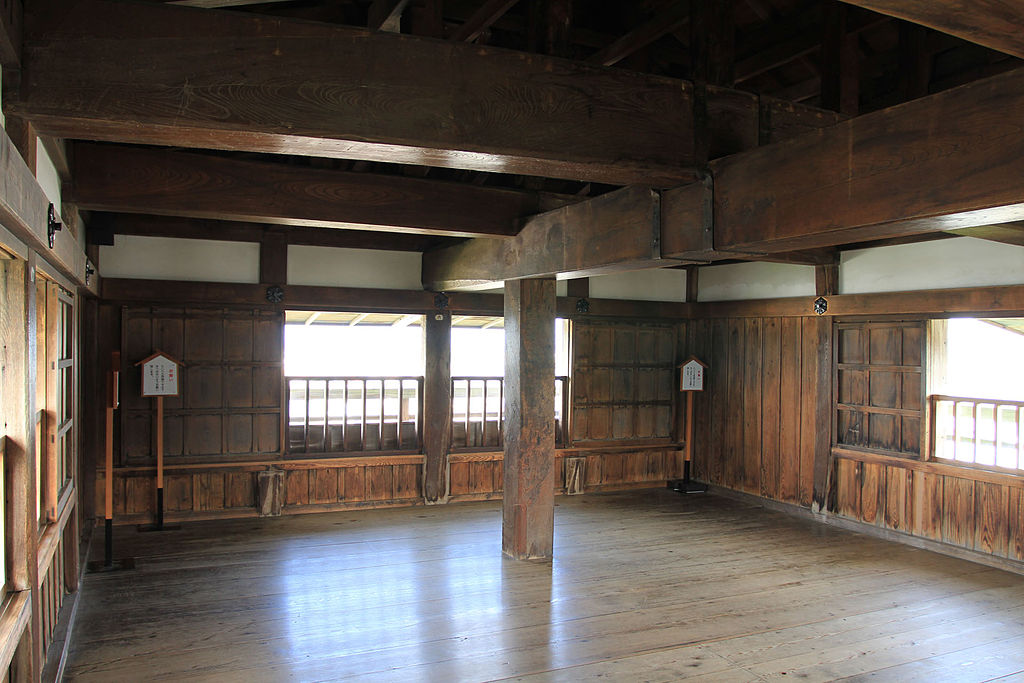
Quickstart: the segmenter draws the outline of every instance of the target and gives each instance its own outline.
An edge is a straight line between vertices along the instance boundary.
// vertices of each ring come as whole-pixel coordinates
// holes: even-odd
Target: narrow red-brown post
[[[555,279],[506,280],[504,306],[506,347],[505,360],[505,386],[506,398],[504,432],[503,552],[514,559],[550,559],[553,555],[554,481],[554,347]]]

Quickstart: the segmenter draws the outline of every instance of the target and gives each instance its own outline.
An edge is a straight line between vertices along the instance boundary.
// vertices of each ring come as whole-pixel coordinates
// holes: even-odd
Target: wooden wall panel
[[[907,461],[900,458],[838,448],[836,452],[834,487],[836,498],[833,512],[844,517],[998,557],[1022,561],[1024,526],[1021,507],[1024,503],[1024,485],[1014,476],[931,462]]]
[[[776,318],[764,319],[762,330],[763,345],[762,350],[761,411],[760,496],[776,500],[780,499],[779,475],[781,450],[780,445],[781,401],[781,321]]]
[[[778,490],[777,499],[785,502],[799,503],[799,494],[801,427],[800,423],[801,387],[801,327],[799,318],[781,318],[780,364],[779,459]]]
[[[1024,561],[1024,489],[1010,489],[1009,494],[1008,533],[1008,558],[1017,560]]]
[[[943,498],[944,502],[944,513],[942,529],[942,541],[962,547],[972,547],[974,543],[975,516],[974,491],[974,480],[948,476],[944,480]]]
[[[885,489],[884,466],[874,463],[863,463],[861,477],[861,517],[863,521],[872,524],[880,524],[882,520],[880,510],[884,503]]]
[[[155,446],[152,442],[153,400],[139,398],[139,371],[133,365],[158,347],[182,361],[181,396],[165,399],[165,455],[168,465],[200,459],[210,462],[239,460],[254,456],[280,456],[282,451],[281,434],[282,408],[282,357],[283,315],[279,312],[239,308],[124,307],[121,312],[121,346],[129,351],[122,356],[122,445],[119,453],[121,466],[152,464]]]
[[[762,468],[761,464],[762,446],[761,435],[763,366],[762,319],[752,318],[745,321],[744,356],[745,355],[742,412],[743,416],[742,485],[745,491],[756,494],[760,493],[758,482]]]
[[[944,506],[943,497],[943,476],[921,471],[914,472],[913,499],[914,514],[913,519],[913,534],[933,540],[941,540],[942,534],[942,522]]]
[[[1008,546],[1009,490],[1003,486],[993,483],[979,481],[975,483],[975,529],[974,550],[1006,557]]]
[[[627,441],[637,439],[671,439],[674,435],[673,408],[675,401],[674,383],[676,360],[676,326],[667,323],[587,321],[575,323],[573,350],[572,443]]]

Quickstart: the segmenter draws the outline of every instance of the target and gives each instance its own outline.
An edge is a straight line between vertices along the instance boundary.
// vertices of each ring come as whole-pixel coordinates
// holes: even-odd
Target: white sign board
[[[704,387],[704,367],[697,359],[693,359],[682,365],[680,391],[702,391]]]
[[[179,392],[179,370],[178,365],[174,360],[162,355],[156,355],[142,364],[142,396],[177,396]]]

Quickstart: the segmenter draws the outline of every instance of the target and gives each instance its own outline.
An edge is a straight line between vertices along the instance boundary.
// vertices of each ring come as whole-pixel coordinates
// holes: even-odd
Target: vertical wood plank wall
[[[829,429],[814,417],[820,391],[830,393],[830,387],[819,385],[811,362],[817,351],[811,326],[818,322],[812,318],[790,317],[752,317],[748,318],[721,318],[693,321],[688,326],[686,341],[687,351],[709,365],[707,388],[695,397],[694,472],[697,477],[717,485],[779,501],[810,507],[813,497],[815,446],[821,429]]]
[[[423,504],[423,455],[390,455],[296,460],[284,457],[280,426],[284,418],[281,384],[283,321],[280,312],[244,307],[117,306],[101,303],[98,320],[100,329],[100,358],[116,348],[124,348],[121,431],[115,447],[119,457],[113,484],[115,523],[137,523],[151,519],[155,502],[151,400],[140,398],[137,362],[159,348],[184,362],[181,397],[166,400],[165,459],[165,512],[168,520],[257,516],[260,508],[258,480],[261,472],[280,472],[283,477],[281,511],[286,514],[353,508]],[[572,447],[558,451],[555,466],[555,492],[565,493],[565,457],[582,459],[577,469],[583,492],[662,485],[683,474],[674,431],[675,369],[681,348],[677,341],[687,323],[636,321],[603,321],[579,325],[576,349],[579,369],[574,379],[584,390],[574,394]],[[450,454],[450,499],[454,501],[500,498],[503,478],[501,451]],[[98,471],[95,482],[95,509],[103,509],[104,472]]]
[[[927,443],[919,437],[923,393],[922,368],[926,355],[923,321],[835,322],[839,337],[835,373],[839,380],[837,399],[847,407],[836,410],[831,383],[814,368],[817,350],[812,326],[820,321],[812,317],[743,317],[690,321],[684,343],[687,352],[709,364],[709,387],[695,399],[694,471],[698,478],[723,487],[809,509],[813,498],[815,455],[822,442],[832,444],[831,421],[815,419],[815,407],[826,393],[833,416],[844,429],[840,445],[829,448],[828,512],[863,523],[1015,561],[1024,561],[1024,477],[924,461],[921,454]],[[852,439],[850,414],[863,414],[865,427]],[[872,429],[866,428],[872,414],[900,416],[900,422],[875,420]]]

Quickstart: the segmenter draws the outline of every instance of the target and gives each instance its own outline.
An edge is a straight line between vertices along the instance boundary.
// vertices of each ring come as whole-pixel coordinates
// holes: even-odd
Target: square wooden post
[[[423,450],[425,457],[423,481],[423,495],[427,503],[446,502],[449,492],[449,473],[448,452],[450,447],[451,425],[451,312],[446,309],[427,313],[425,321],[425,358],[423,426]]]
[[[505,554],[516,559],[551,559],[553,554],[554,478],[554,351],[555,279],[529,279],[505,281],[504,307],[506,348],[505,359],[505,386],[503,532],[502,547]]]

